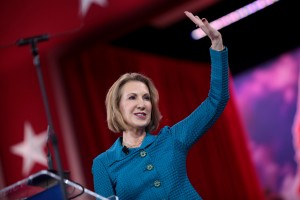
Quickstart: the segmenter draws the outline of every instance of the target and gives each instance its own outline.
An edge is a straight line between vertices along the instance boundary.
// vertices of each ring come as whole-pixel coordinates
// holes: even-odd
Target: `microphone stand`
[[[48,140],[49,142],[49,138],[52,143],[54,151],[54,155],[56,160],[56,164],[60,178],[60,187],[62,192],[63,198],[65,200],[67,199],[67,195],[65,186],[64,181],[64,174],[62,168],[60,156],[58,148],[58,143],[56,135],[54,131],[48,100],[44,83],[41,67],[38,49],[37,44],[39,42],[45,41],[49,39],[49,35],[46,34],[18,40],[17,43],[18,46],[30,45],[31,46],[31,50],[33,57],[33,64],[35,65],[37,72],[39,82],[45,108],[48,122]],[[49,171],[53,171],[53,165],[50,151],[48,151],[48,169]]]

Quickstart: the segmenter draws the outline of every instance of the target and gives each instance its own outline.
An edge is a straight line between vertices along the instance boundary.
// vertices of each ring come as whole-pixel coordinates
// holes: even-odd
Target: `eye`
[[[132,95],[127,98],[131,100],[133,100],[137,98],[133,95]]]
[[[151,99],[149,95],[145,95],[147,96],[144,96],[144,99],[148,101],[152,100]]]

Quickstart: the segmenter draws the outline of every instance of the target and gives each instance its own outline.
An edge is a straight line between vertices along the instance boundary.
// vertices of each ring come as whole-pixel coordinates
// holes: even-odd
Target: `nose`
[[[143,99],[138,99],[138,101],[137,108],[142,109],[146,108],[145,107],[145,103]]]

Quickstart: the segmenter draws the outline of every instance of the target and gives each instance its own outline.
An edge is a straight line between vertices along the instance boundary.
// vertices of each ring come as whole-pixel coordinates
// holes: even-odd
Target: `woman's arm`
[[[211,63],[211,72],[210,89],[207,98],[187,117],[173,126],[170,130],[174,137],[182,143],[188,147],[189,147],[197,141],[215,122],[219,117],[223,111],[228,101],[229,97],[229,93],[228,84],[229,80],[228,63],[228,49],[223,46],[222,37],[219,31],[215,29],[208,23],[206,19],[200,19],[199,17],[195,16],[189,12],[184,13],[207,34],[210,39],[212,44],[210,49]]]
[[[108,173],[107,170],[101,161],[100,157],[99,156],[93,160],[92,171],[93,176],[94,186],[95,193],[99,194],[100,196],[107,197],[114,195],[114,190]]]

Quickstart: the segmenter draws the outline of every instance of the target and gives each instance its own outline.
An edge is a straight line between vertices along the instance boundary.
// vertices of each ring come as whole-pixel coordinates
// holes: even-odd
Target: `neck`
[[[139,134],[131,134],[124,132],[123,133],[122,145],[127,147],[130,148],[135,148],[140,147],[146,135],[146,132],[143,132]]]

